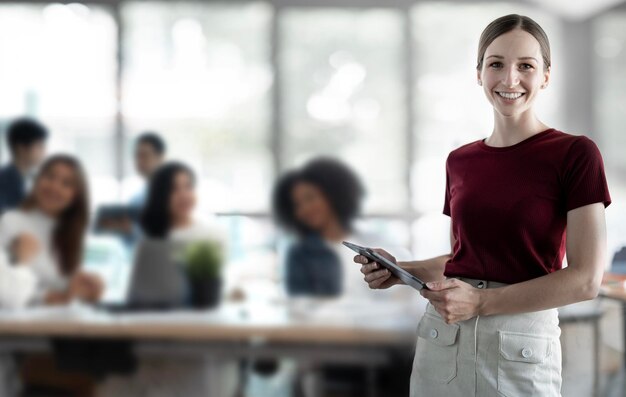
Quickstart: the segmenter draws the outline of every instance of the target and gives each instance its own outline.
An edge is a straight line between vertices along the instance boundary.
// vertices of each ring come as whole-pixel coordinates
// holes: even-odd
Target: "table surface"
[[[187,311],[111,313],[79,305],[51,308],[35,308],[18,311],[0,311],[0,339],[13,336],[28,337],[65,337],[124,338],[150,340],[209,341],[277,343],[309,343],[371,345],[400,345],[412,340],[419,319],[402,307],[374,302],[334,304],[312,300],[307,302],[295,302],[287,304],[223,304],[219,309],[207,311]]]

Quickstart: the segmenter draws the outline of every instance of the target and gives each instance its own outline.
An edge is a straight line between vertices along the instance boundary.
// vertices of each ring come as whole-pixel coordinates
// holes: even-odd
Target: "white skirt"
[[[511,315],[480,316],[455,324],[447,324],[429,303],[418,328],[416,348],[411,378],[410,397],[515,397],[522,396],[561,397],[561,357],[560,332],[557,309]],[[469,283],[476,287],[497,288],[506,284],[462,278],[461,280]]]

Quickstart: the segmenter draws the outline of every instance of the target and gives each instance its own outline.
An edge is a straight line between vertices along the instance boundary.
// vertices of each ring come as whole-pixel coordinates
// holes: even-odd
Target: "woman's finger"
[[[362,265],[361,270],[362,273],[364,274],[368,274],[380,268],[380,266],[377,262],[373,262],[365,265]]]
[[[356,255],[353,260],[355,262],[361,264],[367,264],[371,262],[370,259],[362,255]]]
[[[368,283],[368,284],[371,289],[374,289],[378,288],[385,282],[389,279],[390,275],[390,274],[388,271],[387,274],[373,281]]]
[[[386,269],[381,270],[375,271],[365,275],[364,280],[369,283],[380,278],[384,277],[388,278],[390,272]]]

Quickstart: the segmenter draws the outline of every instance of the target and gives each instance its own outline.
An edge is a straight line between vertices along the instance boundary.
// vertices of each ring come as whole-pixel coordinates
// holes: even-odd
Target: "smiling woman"
[[[56,155],[46,161],[38,175],[31,193],[25,200],[20,209],[5,213],[0,221],[0,246],[14,266],[5,266],[0,269],[0,279],[4,280],[0,287],[0,307],[5,306],[15,307],[37,304],[62,304],[77,298],[86,301],[95,301],[99,299],[103,289],[102,281],[96,276],[80,270],[82,255],[82,244],[88,221],[88,200],[86,179],[81,164],[71,156]],[[5,280],[16,280],[17,284],[10,285]],[[31,293],[26,295],[25,290]]]
[[[604,208],[611,203],[600,153],[593,142],[584,136],[574,136],[549,127],[535,116],[534,106],[537,95],[549,85],[551,64],[549,42],[543,29],[529,17],[512,14],[496,19],[481,34],[478,54],[477,79],[493,109],[494,127],[489,138],[463,145],[449,154],[446,166],[446,187],[443,213],[451,217],[450,253],[427,260],[398,263],[418,278],[428,281],[428,289],[420,292],[430,301],[427,310],[419,325],[411,384],[411,396],[561,396],[561,353],[557,307],[593,298],[597,295],[606,257],[606,240]],[[402,282],[362,256],[356,256],[370,288],[387,288]],[[562,268],[565,252],[569,267]],[[381,249],[380,254],[393,258]]]

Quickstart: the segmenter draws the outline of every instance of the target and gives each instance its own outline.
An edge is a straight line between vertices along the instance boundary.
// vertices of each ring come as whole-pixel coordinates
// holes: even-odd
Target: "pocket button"
[[[521,353],[523,358],[529,358],[531,357],[533,353],[531,348],[525,347],[527,348],[523,348]]]
[[[430,332],[430,336],[433,340],[434,339],[438,337],[438,333],[437,329],[431,329]]]

